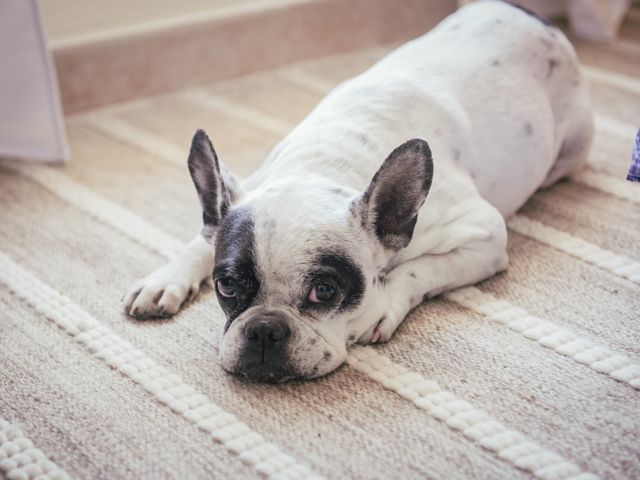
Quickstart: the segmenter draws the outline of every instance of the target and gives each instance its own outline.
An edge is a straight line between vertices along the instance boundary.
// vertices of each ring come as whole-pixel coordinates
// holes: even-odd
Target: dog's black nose
[[[285,321],[277,316],[265,315],[252,320],[245,328],[245,334],[247,342],[250,348],[264,352],[283,345],[290,335],[291,331],[289,327]]]
[[[285,316],[277,312],[264,311],[250,319],[244,327],[244,335],[245,339],[243,351],[241,353],[241,368],[235,372],[253,381],[264,382],[279,382],[296,376],[290,364],[288,348],[291,339],[294,335]]]

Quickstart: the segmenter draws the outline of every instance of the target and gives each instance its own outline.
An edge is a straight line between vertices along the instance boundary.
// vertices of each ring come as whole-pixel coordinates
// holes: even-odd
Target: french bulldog
[[[349,345],[386,342],[413,308],[426,299],[454,288],[478,282],[508,268],[506,221],[534,192],[583,167],[592,141],[593,127],[588,88],[573,48],[562,32],[525,10],[492,0],[470,4],[445,19],[429,33],[398,48],[363,73],[335,88],[301,123],[275,147],[258,170],[240,184],[223,165],[205,131],[195,132],[187,164],[203,208],[202,231],[175,260],[131,286],[122,301],[127,314],[141,318],[172,315],[210,279],[226,319],[221,327],[220,358],[225,370],[255,381],[275,382],[323,376],[344,363]]]

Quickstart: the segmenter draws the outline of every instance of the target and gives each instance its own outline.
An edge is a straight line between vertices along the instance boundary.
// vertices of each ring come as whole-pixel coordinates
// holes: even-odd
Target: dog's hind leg
[[[558,102],[559,106],[554,111],[554,115],[557,119],[556,134],[559,140],[557,157],[542,185],[543,189],[549,187],[559,180],[576,173],[585,167],[594,135],[594,128],[589,87],[585,76],[576,64],[573,68],[567,69],[564,81],[567,99]]]
[[[551,186],[559,180],[577,173],[585,167],[587,162],[593,136],[593,124],[591,112],[584,112],[580,118],[576,118],[576,123],[572,131],[562,142],[558,156],[543,183],[541,188],[547,188]]]

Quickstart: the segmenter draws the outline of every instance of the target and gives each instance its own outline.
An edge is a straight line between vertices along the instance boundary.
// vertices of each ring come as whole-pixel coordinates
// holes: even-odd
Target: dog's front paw
[[[389,309],[381,319],[360,336],[358,343],[364,345],[387,342],[404,319],[406,312],[393,311],[393,309]]]
[[[168,264],[143,279],[136,282],[128,289],[122,300],[123,309],[128,315],[138,318],[168,317],[178,312],[184,302],[195,297],[201,287],[201,279],[173,264]]]
[[[405,318],[411,309],[411,305],[407,293],[409,290],[408,286],[397,279],[404,279],[403,275],[395,276],[393,271],[387,278],[387,284],[384,290],[383,294],[386,300],[386,306],[382,311],[384,313],[378,321],[371,326],[358,338],[358,343],[364,345],[387,342]]]

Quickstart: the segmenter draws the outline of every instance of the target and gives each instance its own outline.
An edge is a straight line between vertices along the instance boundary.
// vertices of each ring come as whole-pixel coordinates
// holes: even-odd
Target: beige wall
[[[134,1],[126,0],[111,0],[107,1],[89,0],[39,0],[48,37],[50,41],[55,41],[103,31],[131,27],[139,24],[162,21],[171,18],[187,15],[192,15],[233,5],[256,3],[256,0],[138,0]]]

